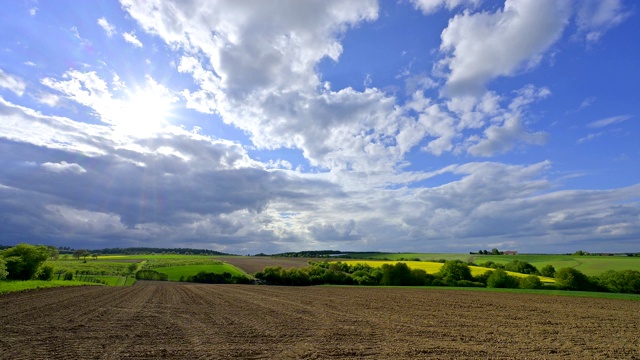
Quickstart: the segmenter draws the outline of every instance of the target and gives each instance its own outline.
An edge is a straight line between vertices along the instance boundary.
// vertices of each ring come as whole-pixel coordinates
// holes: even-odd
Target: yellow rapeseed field
[[[436,262],[414,261],[390,261],[368,260],[341,260],[341,261],[350,265],[361,264],[366,264],[373,267],[380,267],[385,264],[393,265],[399,262],[406,263],[411,269],[421,269],[425,271],[429,274],[437,273],[444,264]],[[473,276],[481,275],[482,274],[493,269],[489,268],[474,266],[469,266]],[[548,283],[555,282],[554,278],[539,276],[540,280]],[[506,272],[510,275],[518,277],[525,277],[529,275],[512,272]]]

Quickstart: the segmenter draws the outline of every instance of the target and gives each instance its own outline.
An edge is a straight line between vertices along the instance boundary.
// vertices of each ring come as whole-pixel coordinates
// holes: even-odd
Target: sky
[[[51,1],[16,0],[4,2],[0,18],[0,244],[32,243],[94,249],[110,247],[186,247],[244,254],[330,249],[346,251],[465,252],[495,248],[531,253],[600,252],[640,252],[640,45],[639,6],[632,0],[300,0],[222,1],[191,0]]]

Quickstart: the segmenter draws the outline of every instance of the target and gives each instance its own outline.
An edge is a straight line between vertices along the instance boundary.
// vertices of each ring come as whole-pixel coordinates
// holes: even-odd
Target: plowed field
[[[640,302],[615,300],[535,295],[401,288],[277,287],[140,282],[132,287],[103,287],[59,288],[0,296],[0,359],[80,358],[129,359],[169,358],[191,359],[248,358],[252,359],[401,358],[447,358],[590,359],[597,358],[640,359]]]

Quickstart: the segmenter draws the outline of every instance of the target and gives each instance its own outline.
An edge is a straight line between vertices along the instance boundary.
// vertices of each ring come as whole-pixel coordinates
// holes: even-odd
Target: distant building
[[[518,253],[518,251],[504,251],[504,255],[517,255]]]

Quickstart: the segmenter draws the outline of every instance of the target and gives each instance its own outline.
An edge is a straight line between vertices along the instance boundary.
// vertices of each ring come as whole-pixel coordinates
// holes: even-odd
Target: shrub
[[[520,279],[520,286],[518,287],[525,289],[539,289],[543,287],[543,285],[541,281],[538,277],[538,276],[533,275],[529,275],[529,276]]]
[[[464,287],[485,287],[485,284],[478,282],[471,281],[465,280],[460,280],[455,283],[455,286]]]
[[[537,268],[529,263],[525,261],[515,260],[505,264],[504,269],[508,271],[520,273],[525,274],[529,274],[538,275],[540,274]]]
[[[6,268],[6,264],[3,258],[1,256],[0,258],[0,280],[7,278],[8,272]]]
[[[609,270],[600,275],[598,282],[599,285],[609,291],[619,293],[625,293],[640,294],[640,272],[633,270],[625,270],[621,271]]]
[[[585,274],[576,269],[572,268],[562,268],[556,272],[555,277],[557,286],[562,289],[571,290],[589,291],[595,289],[594,285]]]
[[[47,265],[42,267],[41,267],[36,275],[36,279],[39,280],[43,280],[48,281],[53,279],[54,275],[54,268],[51,266]]]
[[[138,280],[151,280],[164,281],[168,280],[168,275],[163,273],[160,273],[154,270],[141,270],[137,272],[136,271],[135,278]]]
[[[499,269],[495,269],[492,273],[487,280],[487,287],[496,288],[517,288],[519,284],[518,279],[514,277],[507,274],[505,270]]]
[[[481,274],[474,277],[474,281],[477,282],[481,283],[485,285],[487,284],[487,280],[493,272],[493,270],[488,270]]]
[[[2,254],[6,263],[6,268],[8,272],[7,278],[17,280],[29,280],[33,278],[41,264],[49,258],[49,249],[45,246],[37,246],[26,244],[20,244],[16,246],[5,250]]]
[[[74,274],[72,271],[68,271],[64,273],[63,280],[67,280],[68,281],[73,280]]]

